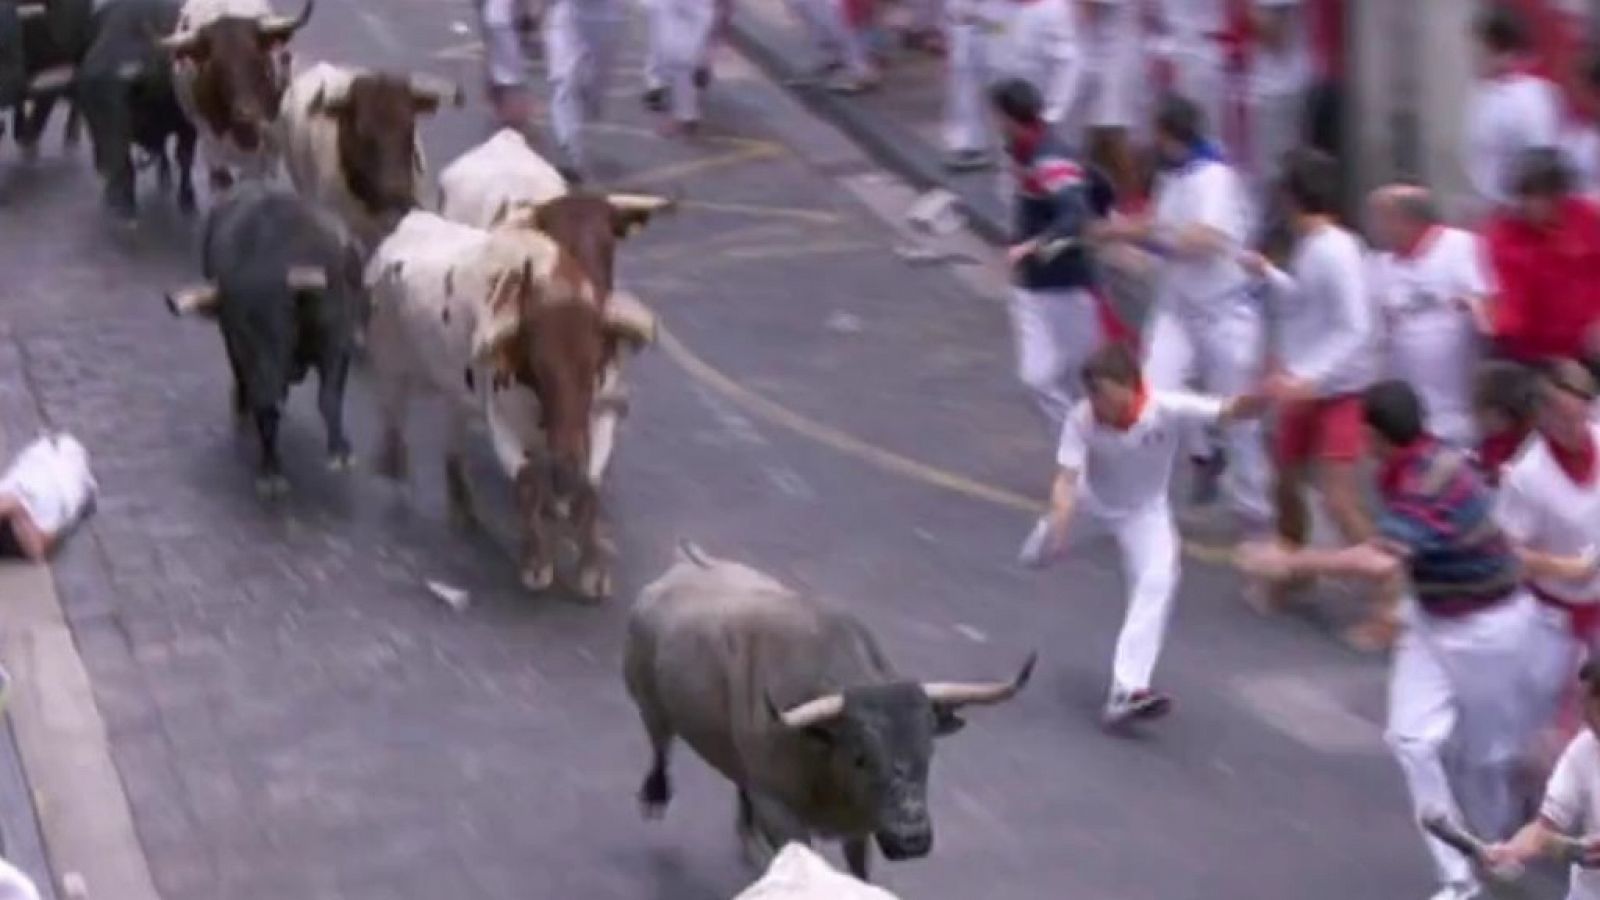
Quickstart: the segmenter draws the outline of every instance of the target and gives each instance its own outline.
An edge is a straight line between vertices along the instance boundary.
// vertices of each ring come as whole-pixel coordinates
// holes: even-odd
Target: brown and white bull
[[[605,194],[571,189],[556,168],[529,147],[525,139],[515,130],[504,129],[450,163],[440,174],[440,209],[445,218],[486,229],[516,218],[551,238],[576,261],[596,288],[601,303],[632,310],[631,317],[646,315],[635,296],[614,289],[616,244],[645,227],[655,215],[673,209],[675,200],[648,195],[617,193]],[[593,476],[598,486],[609,463],[619,420],[626,410],[626,396],[621,382],[620,361],[608,352],[605,362],[606,375],[595,410]]]
[[[271,177],[280,161],[273,128],[288,75],[287,44],[312,15],[315,0],[308,0],[299,15],[292,17],[277,15],[266,0],[186,0],[173,33],[162,41],[162,46],[175,57],[174,81],[178,102],[200,134],[201,151],[214,192],[228,189],[237,173],[253,177]]]
[[[279,125],[288,173],[297,191],[340,217],[369,252],[409,210],[427,206],[428,183],[426,158],[416,130],[419,117],[435,113],[444,103],[462,104],[463,94],[457,85],[424,75],[402,75],[320,63],[295,76],[282,99]]]
[[[446,479],[453,520],[469,527],[477,522],[462,464],[466,427],[471,415],[485,416],[498,462],[514,486],[524,541],[519,562],[524,585],[537,591],[554,582],[553,543],[544,518],[552,513],[574,527],[578,544],[578,590],[593,599],[609,594],[609,574],[600,536],[598,482],[593,476],[591,419],[605,364],[620,343],[639,347],[653,339],[654,321],[640,309],[605,303],[584,271],[560,246],[515,216],[495,229],[480,229],[447,220],[432,213],[417,211],[408,214],[375,251],[366,269],[373,302],[368,347],[380,384],[386,427],[380,470],[397,479],[405,478],[408,469],[404,422],[409,397],[419,389],[444,393],[455,404],[447,442]]]

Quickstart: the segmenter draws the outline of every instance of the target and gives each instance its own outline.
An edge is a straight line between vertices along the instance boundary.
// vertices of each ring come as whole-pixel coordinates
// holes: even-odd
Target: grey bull
[[[660,816],[670,800],[669,751],[678,737],[738,787],[738,833],[757,860],[790,841],[809,842],[813,834],[840,839],[854,875],[868,877],[870,837],[889,860],[919,858],[932,850],[933,833],[926,795],[934,740],[962,728],[961,707],[1006,702],[1027,684],[1036,661],[1031,655],[1013,681],[985,683],[921,683],[900,678],[859,619],[793,590],[752,567],[710,557],[692,544],[683,544],[676,564],[642,591],[629,619],[623,676],[650,738],[654,759],[639,793],[646,816]]]

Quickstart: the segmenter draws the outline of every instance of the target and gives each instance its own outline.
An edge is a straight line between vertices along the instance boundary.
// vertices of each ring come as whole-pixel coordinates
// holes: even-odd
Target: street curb
[[[752,26],[742,13],[736,13],[729,22],[727,32],[729,43],[805,106],[835,125],[879,164],[920,190],[943,187],[955,194],[972,231],[989,243],[999,246],[1008,244],[1010,228],[1002,217],[974,202],[947,183],[942,163],[921,138],[852,102],[850,98],[838,96],[822,89],[798,86],[807,74],[789,59],[783,49],[772,42],[759,26]]]

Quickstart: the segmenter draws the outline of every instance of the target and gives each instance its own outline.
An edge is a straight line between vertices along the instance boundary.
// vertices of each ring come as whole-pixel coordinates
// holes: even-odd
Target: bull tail
[[[680,540],[679,545],[679,554],[685,560],[691,562],[700,567],[709,569],[713,566],[714,562],[708,554],[696,544],[688,540]]]

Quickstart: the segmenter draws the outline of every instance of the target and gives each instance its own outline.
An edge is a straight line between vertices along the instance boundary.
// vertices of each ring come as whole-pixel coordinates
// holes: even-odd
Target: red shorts
[[[1282,409],[1277,418],[1273,447],[1274,462],[1279,466],[1296,465],[1319,461],[1334,462],[1352,462],[1364,455],[1366,442],[1362,400],[1359,394],[1344,394],[1293,404]]]

